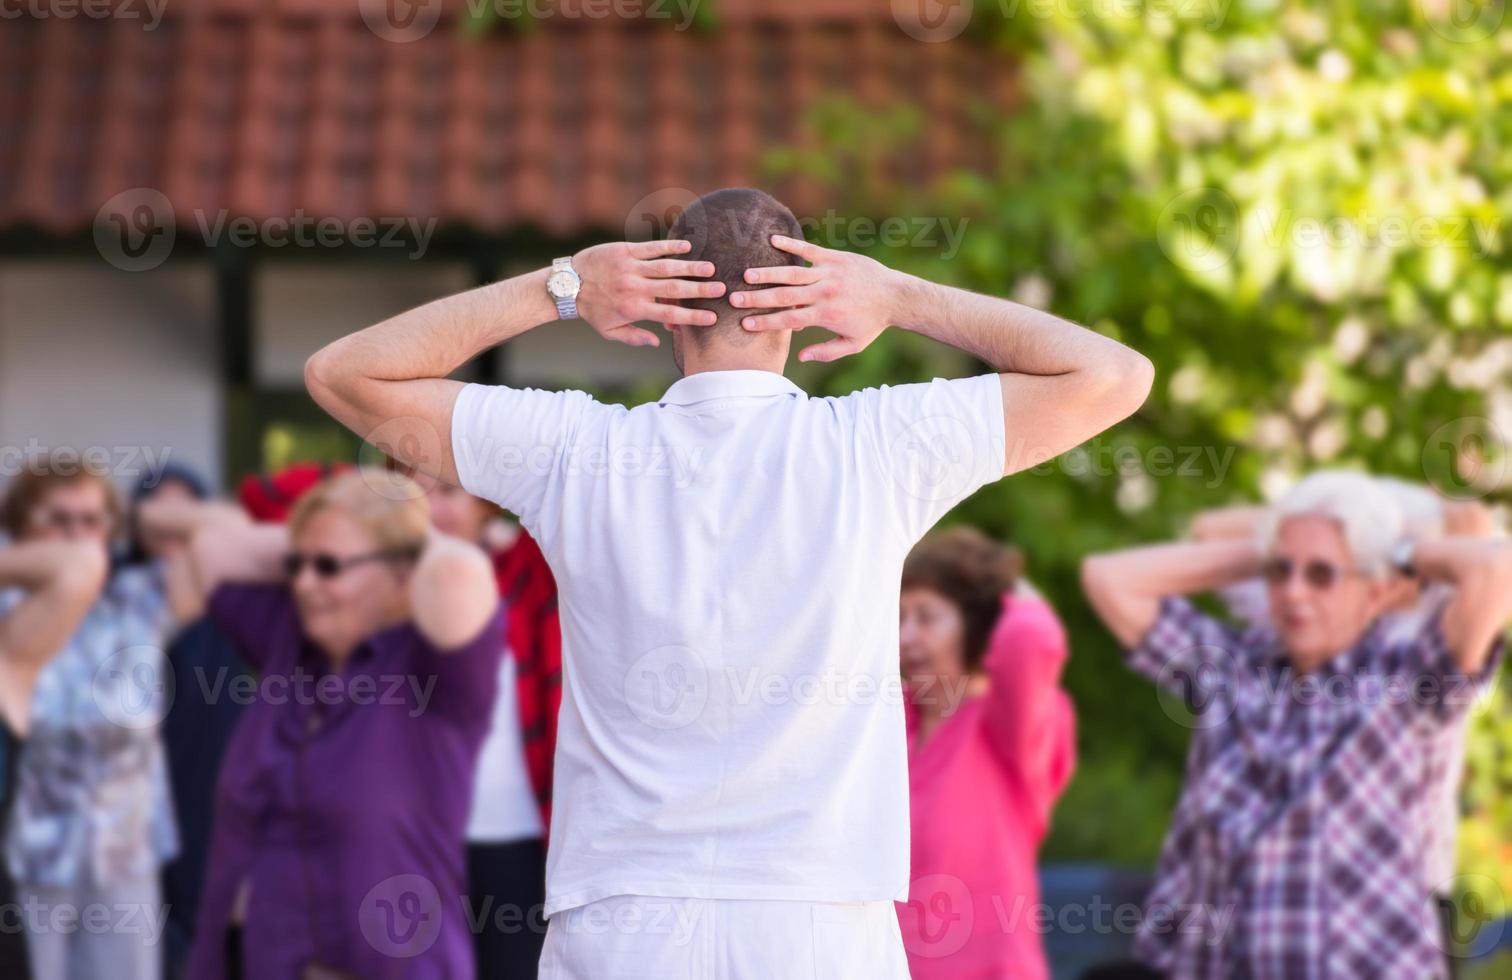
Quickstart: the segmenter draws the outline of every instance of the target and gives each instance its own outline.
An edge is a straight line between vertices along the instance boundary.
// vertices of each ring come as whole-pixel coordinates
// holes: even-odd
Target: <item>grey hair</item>
[[[1424,485],[1393,477],[1378,477],[1377,482],[1392,498],[1400,510],[1404,521],[1404,532],[1418,539],[1442,536],[1445,530],[1443,501],[1434,491]]]
[[[1407,522],[1393,493],[1384,488],[1379,480],[1368,475],[1350,471],[1331,470],[1311,474],[1297,483],[1273,506],[1259,529],[1261,544],[1266,553],[1273,552],[1281,524],[1289,517],[1320,516],[1336,522],[1343,534],[1352,559],[1359,571],[1379,579],[1389,572],[1391,551],[1407,530]]]

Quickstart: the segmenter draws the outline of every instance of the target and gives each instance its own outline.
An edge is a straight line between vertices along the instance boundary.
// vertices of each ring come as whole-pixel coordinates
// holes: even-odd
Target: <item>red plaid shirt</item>
[[[527,769],[542,815],[543,826],[550,827],[553,762],[561,697],[562,662],[556,586],[553,575],[535,540],[522,527],[514,544],[494,555],[494,568],[499,590],[507,608],[506,642],[516,662],[518,703]]]

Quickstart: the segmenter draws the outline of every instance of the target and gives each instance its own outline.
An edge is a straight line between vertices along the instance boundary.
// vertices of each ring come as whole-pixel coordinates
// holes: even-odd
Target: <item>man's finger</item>
[[[792,266],[769,266],[748,268],[744,275],[745,281],[752,284],[765,284],[769,283],[799,285],[807,285],[816,282],[819,277],[818,271],[810,267]]]
[[[630,325],[625,326],[608,332],[607,337],[630,346],[641,347],[660,347],[660,338],[650,331]]]
[[[773,235],[771,239],[772,245],[780,250],[797,256],[811,262],[818,261],[822,253],[822,248],[801,239],[796,239],[781,235]]]
[[[801,362],[829,362],[857,352],[860,348],[843,338],[839,338],[808,346],[800,351],[798,357]]]
[[[642,305],[638,311],[638,318],[666,324],[679,324],[697,326],[709,326],[716,323],[718,317],[711,311],[700,310],[671,304],[649,302]]]
[[[662,240],[637,243],[631,243],[630,253],[634,258],[652,259],[685,252],[691,249],[691,243],[685,240],[674,239]]]
[[[738,291],[731,294],[729,299],[732,306],[748,308],[763,308],[770,309],[812,305],[818,298],[809,286],[793,286],[751,291]]]
[[[744,317],[740,322],[746,330],[754,332],[784,329],[802,329],[808,326],[817,325],[812,322],[812,312],[807,308],[796,308],[772,314]]]
[[[671,259],[658,259],[643,262],[636,270],[649,277],[660,278],[696,278],[712,276],[716,272],[713,263],[705,261],[691,261]]]
[[[650,286],[651,295],[659,299],[676,298],[716,298],[724,294],[725,287],[724,283],[715,281],[693,281],[681,279],[654,280]]]

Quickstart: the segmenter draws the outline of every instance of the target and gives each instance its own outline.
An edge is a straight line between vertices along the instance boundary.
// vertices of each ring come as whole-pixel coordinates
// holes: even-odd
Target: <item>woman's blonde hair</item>
[[[378,467],[362,467],[327,478],[315,485],[298,500],[290,514],[288,525],[292,536],[297,536],[316,514],[328,508],[338,510],[352,518],[371,535],[381,551],[414,551],[417,555],[424,545],[430,530],[429,507],[422,489],[413,481],[401,474]]]

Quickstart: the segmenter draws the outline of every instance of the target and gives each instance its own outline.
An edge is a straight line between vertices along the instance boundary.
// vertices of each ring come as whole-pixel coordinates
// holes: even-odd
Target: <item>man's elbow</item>
[[[1121,356],[1108,373],[1108,397],[1112,403],[1111,408],[1119,413],[1119,418],[1125,418],[1135,413],[1146,401],[1151,391],[1155,376],[1155,368],[1150,359],[1138,351],[1125,347]]]
[[[1135,400],[1131,413],[1143,405],[1151,392],[1156,373],[1153,363],[1146,355],[1128,348],[1130,364],[1128,369],[1129,379],[1128,383],[1131,393]]]
[[[339,365],[339,357],[333,350],[331,345],[317,351],[308,358],[304,367],[304,380],[305,386],[312,399],[323,408],[328,410],[336,399],[344,383],[343,375]]]

